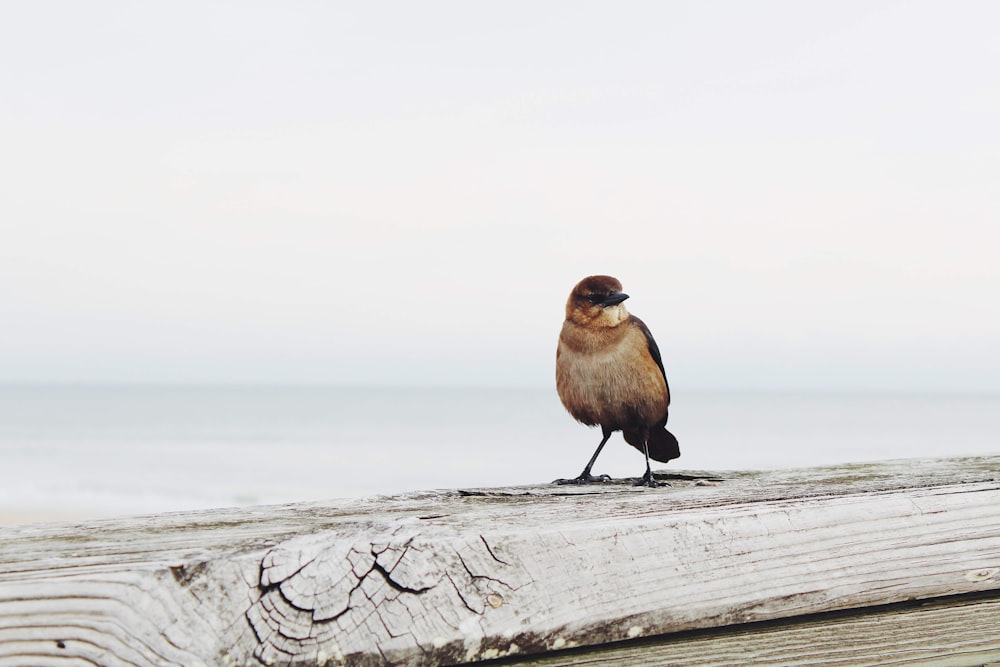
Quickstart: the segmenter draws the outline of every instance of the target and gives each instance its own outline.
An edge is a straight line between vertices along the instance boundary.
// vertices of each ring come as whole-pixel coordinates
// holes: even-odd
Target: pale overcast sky
[[[5,2],[0,13],[0,382],[280,382],[394,384],[552,384],[555,343],[569,289],[586,274],[611,273],[633,297],[626,305],[653,328],[674,386],[1000,392],[1000,2],[766,2],[95,2]]]

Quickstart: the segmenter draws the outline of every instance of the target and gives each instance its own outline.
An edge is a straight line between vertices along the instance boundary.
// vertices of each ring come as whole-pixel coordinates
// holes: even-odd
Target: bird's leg
[[[606,475],[592,476],[591,470],[598,456],[613,432],[605,430],[601,441],[596,450],[581,474],[578,477],[570,479],[560,479],[554,480],[554,484],[580,484],[596,482],[605,482],[611,480],[610,476]]]
[[[648,445],[646,441],[643,442],[643,447],[646,460],[646,470],[643,476],[636,482],[635,486],[648,486],[652,488],[662,486],[662,484],[656,481],[651,470],[648,449]]]

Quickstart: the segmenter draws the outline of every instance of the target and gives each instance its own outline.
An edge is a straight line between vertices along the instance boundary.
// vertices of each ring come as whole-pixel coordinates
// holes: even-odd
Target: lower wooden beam
[[[854,667],[888,665],[938,665],[942,667],[981,667],[985,665],[1000,665],[1000,596],[954,597],[875,608],[815,615],[804,620],[792,619],[743,625],[714,630],[690,632],[642,640],[551,653],[543,657],[490,661],[482,665],[533,667],[634,667],[650,665],[670,665],[674,667],[717,667],[723,665],[769,667],[796,665],[822,665],[832,667]]]

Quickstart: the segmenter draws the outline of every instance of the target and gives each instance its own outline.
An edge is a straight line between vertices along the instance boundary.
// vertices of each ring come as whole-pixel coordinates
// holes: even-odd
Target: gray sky
[[[626,304],[653,328],[674,387],[886,389],[1000,391],[1000,39],[1000,3],[990,2],[836,2],[10,2],[0,8],[0,382],[273,382],[544,385],[552,382],[555,343],[570,287],[591,272],[617,275],[633,298]]]

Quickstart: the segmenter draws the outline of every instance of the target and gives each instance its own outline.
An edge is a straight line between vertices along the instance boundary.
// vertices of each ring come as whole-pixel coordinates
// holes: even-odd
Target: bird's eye
[[[589,302],[596,305],[602,302],[606,298],[602,295],[594,293],[586,295]]]

